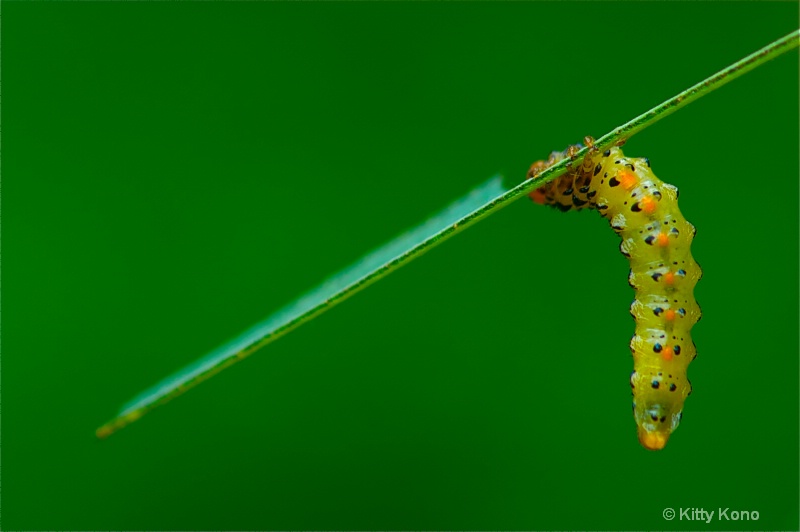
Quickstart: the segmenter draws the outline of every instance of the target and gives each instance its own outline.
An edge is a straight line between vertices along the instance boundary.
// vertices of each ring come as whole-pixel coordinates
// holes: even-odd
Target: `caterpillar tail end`
[[[638,437],[641,444],[646,449],[654,451],[663,449],[668,441],[670,434],[666,432],[656,431],[649,431],[639,425],[638,430]]]

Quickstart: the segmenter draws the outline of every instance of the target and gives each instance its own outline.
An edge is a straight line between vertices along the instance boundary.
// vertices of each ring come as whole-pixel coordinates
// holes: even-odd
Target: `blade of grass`
[[[800,30],[796,30],[749,55],[671,98],[603,136],[593,143],[601,151],[615,145],[621,146],[632,136],[691,103],[771,60],[799,46],[800,42]],[[536,180],[523,182],[508,193],[510,194],[518,189],[520,194],[526,194],[561,175],[569,161],[564,160],[550,169],[557,170],[552,173],[543,172],[538,175]],[[588,146],[577,153],[576,158],[581,160],[588,151]]]
[[[419,226],[384,245],[234,339],[148,389],[122,407],[118,414],[96,431],[97,436],[103,438],[138,419],[147,412],[177,396],[339,303],[450,237],[564,173],[570,161],[564,160],[539,174],[536,179],[524,181],[505,192],[499,177],[490,180]],[[612,131],[594,142],[602,150],[615,144],[621,145],[633,135],[701,97],[774,58],[800,45],[800,29],[757,51]],[[585,147],[577,155],[578,159],[586,153]]]
[[[180,394],[327,310],[421,254],[467,225],[474,222],[477,210],[484,209],[493,198],[501,197],[504,190],[501,177],[497,176],[487,181],[428,219],[422,224],[402,234],[365,256],[235,338],[141,393],[124,406],[113,420],[97,430],[98,437],[104,437],[140,417],[148,411]]]

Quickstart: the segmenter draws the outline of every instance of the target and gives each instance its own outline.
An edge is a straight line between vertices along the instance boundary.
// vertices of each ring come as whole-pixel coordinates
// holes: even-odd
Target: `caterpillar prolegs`
[[[590,150],[580,164],[575,164],[561,177],[533,191],[529,196],[537,203],[550,205],[564,211],[594,208],[609,221],[612,229],[623,238],[619,249],[630,261],[629,285],[637,292],[629,311],[636,321],[635,334],[629,342],[635,365],[630,380],[633,396],[633,411],[641,444],[649,450],[661,450],[680,422],[685,399],[692,391],[686,374],[688,365],[697,355],[690,333],[692,326],[700,319],[701,311],[694,298],[693,288],[703,273],[689,251],[696,230],[678,210],[678,189],[654,176],[647,158],[626,158],[618,147],[601,152],[593,147],[593,139],[586,137]],[[546,168],[566,157],[573,159],[581,146],[572,146],[565,152],[553,153],[549,160],[534,163],[527,175],[530,179]]]

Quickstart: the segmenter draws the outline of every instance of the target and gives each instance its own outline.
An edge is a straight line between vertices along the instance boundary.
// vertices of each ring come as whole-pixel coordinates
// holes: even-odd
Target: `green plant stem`
[[[95,431],[98,437],[105,437],[136,420],[149,411],[177,396],[341,302],[459,232],[483,219],[542,185],[557,178],[566,171],[570,160],[565,159],[541,172],[536,179],[527,180],[502,193],[497,180],[491,181],[450,208],[415,230],[391,242],[332,279],[332,284],[326,283],[230,342],[145,391],[123,407],[115,417]],[[593,144],[600,149],[624,144],[630,137],[672,113],[772,59],[797,47],[800,43],[800,29],[770,44],[603,136]],[[589,149],[584,147],[575,157],[582,158]],[[483,197],[491,191],[493,199]],[[470,207],[469,212],[462,212],[465,207]]]
[[[621,146],[635,134],[656,123],[660,120],[715,90],[771,60],[797,47],[800,43],[800,30],[796,30],[698,83],[594,141],[594,146],[603,151],[613,145]],[[564,173],[570,161],[566,159],[538,174],[537,179],[523,182],[508,191],[504,196],[513,199],[529,193],[543,184],[555,179]],[[588,151],[588,146],[578,151],[574,158],[580,160]]]
[[[635,134],[709,93],[721,87],[767,62],[797,47],[800,43],[800,30],[796,30],[742,59],[657,106],[600,138],[594,144],[601,149],[605,149],[614,144],[620,144]],[[577,156],[583,156],[583,151]]]

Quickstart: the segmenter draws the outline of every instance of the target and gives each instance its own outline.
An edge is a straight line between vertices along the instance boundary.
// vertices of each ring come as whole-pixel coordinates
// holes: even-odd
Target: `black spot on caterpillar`
[[[686,369],[697,354],[690,333],[693,325],[700,319],[701,312],[692,292],[702,272],[689,251],[696,230],[683,216],[678,207],[678,189],[663,182],[652,173],[649,159],[626,158],[617,146],[601,153],[592,146],[594,140],[586,138],[590,149],[581,164],[570,166],[566,174],[532,192],[529,197],[537,203],[550,205],[564,211],[595,208],[622,238],[620,250],[630,261],[629,285],[637,292],[630,311],[636,322],[636,331],[629,344],[634,360],[634,370],[630,378],[633,400],[633,412],[638,428],[639,441],[646,449],[657,450],[665,446],[670,435],[679,426],[685,399],[692,392]],[[553,164],[567,157],[574,158],[580,146],[573,146],[565,152],[554,152],[548,161],[533,163],[528,174],[529,180]]]

